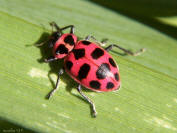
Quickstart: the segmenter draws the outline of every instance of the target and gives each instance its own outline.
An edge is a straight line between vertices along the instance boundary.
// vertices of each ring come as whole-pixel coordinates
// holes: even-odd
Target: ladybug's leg
[[[93,36],[89,35],[85,37],[85,40],[88,40],[92,39],[96,42],[98,42],[96,38]]]
[[[82,95],[87,102],[89,102],[92,108],[92,113],[93,117],[96,117],[97,114],[96,109],[94,104],[82,91],[81,85],[79,83],[78,89],[77,87],[78,92]]]
[[[99,45],[101,46],[105,46],[105,45],[108,40],[109,39],[103,39],[101,42],[97,40],[94,36],[88,35],[89,36],[85,37],[85,41],[86,39],[87,41],[91,39]]]
[[[53,56],[49,57],[49,58],[44,60],[46,63],[51,62],[56,60],[58,59]]]
[[[71,28],[70,31],[71,34],[74,34],[74,27],[75,29],[74,25],[69,25],[67,26],[62,28],[59,30],[64,30],[68,28]]]
[[[130,51],[115,44],[112,44],[110,45],[104,49],[109,52],[113,47],[119,48],[119,49],[132,56],[138,56],[139,55],[147,49],[145,49],[143,48],[138,51],[134,53]]]
[[[64,73],[64,69],[62,67],[59,71],[57,80],[55,88],[48,94],[46,98],[49,99],[50,99],[53,94],[59,89],[58,87],[60,79],[60,76]]]

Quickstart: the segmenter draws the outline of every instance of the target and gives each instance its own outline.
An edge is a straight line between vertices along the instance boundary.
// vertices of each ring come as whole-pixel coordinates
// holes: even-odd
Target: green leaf
[[[132,7],[122,2],[120,5],[115,0],[109,3],[107,2],[72,0],[59,1],[49,0],[0,0],[0,7],[0,83],[0,132],[23,132],[78,133],[142,133],[168,133],[172,133],[177,131],[177,70],[177,29],[176,24],[177,16],[171,17],[170,13],[163,15],[157,13],[159,7],[155,11],[156,15],[153,15],[153,8],[161,4],[159,0],[157,5],[150,6],[150,13],[148,13],[148,5],[144,4],[138,4],[143,7],[137,9],[133,12],[132,8],[128,8],[125,12],[126,7]],[[63,62],[60,61],[48,64],[43,63],[43,59],[51,55],[50,49],[46,45],[42,47],[36,47],[32,45],[46,40],[51,31],[49,22],[54,21],[61,27],[71,24],[75,25],[76,29],[76,35],[82,38],[88,35],[92,35],[99,40],[109,38],[108,44],[114,43],[131,50],[135,51],[141,48],[145,48],[148,50],[140,56],[135,57],[129,56],[120,56],[124,53],[115,49],[110,53],[119,65],[121,80],[121,91],[105,93],[98,93],[87,91],[83,92],[94,101],[98,114],[97,118],[91,118],[89,105],[85,102],[76,90],[77,84],[66,73],[61,79],[60,88],[50,100],[46,100],[45,97],[55,84],[58,70],[62,67]],[[166,8],[170,9],[172,4],[164,0],[162,5],[167,4]],[[113,8],[118,4],[120,8]],[[175,8],[172,8],[174,12],[176,12]]]

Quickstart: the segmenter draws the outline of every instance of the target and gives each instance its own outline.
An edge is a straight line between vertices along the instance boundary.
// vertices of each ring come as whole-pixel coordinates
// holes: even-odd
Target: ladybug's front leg
[[[74,25],[69,25],[67,26],[62,28],[59,30],[64,30],[68,28],[71,28],[70,31],[71,34],[74,34]]]
[[[94,104],[82,91],[81,85],[79,83],[78,89],[77,87],[78,92],[82,95],[87,102],[89,102],[92,108],[92,113],[93,117],[96,117],[97,114],[96,109]]]
[[[64,69],[62,67],[59,71],[57,80],[55,88],[45,97],[48,99],[50,99],[53,94],[59,89],[58,87],[60,79],[60,76],[64,73]]]
[[[104,49],[109,52],[113,47],[119,48],[119,49],[132,56],[137,56],[141,54],[143,51],[144,53],[146,49],[143,48],[138,51],[134,53],[130,51],[115,44],[112,44],[110,45]]]

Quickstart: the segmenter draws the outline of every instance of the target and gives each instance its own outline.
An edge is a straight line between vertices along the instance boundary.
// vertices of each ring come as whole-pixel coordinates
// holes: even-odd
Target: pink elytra
[[[138,55],[146,49],[139,49],[141,50],[133,54],[132,52],[121,47],[117,45],[113,44],[110,45],[104,49],[99,46],[97,42],[91,42],[90,39],[91,38],[95,40],[94,36],[89,36],[84,39],[86,40],[83,40],[77,41],[77,37],[74,33],[74,26],[72,25],[67,26],[63,28],[59,28],[59,26],[54,22],[52,22],[51,24],[53,30],[53,26],[56,30],[49,38],[48,43],[49,41],[49,47],[53,47],[53,56],[45,60],[45,62],[49,62],[64,58],[64,67],[59,70],[56,86],[47,96],[48,100],[51,97],[58,88],[59,80],[60,82],[60,77],[64,72],[65,71],[79,84],[77,88],[78,91],[83,97],[87,102],[89,102],[92,108],[92,114],[95,118],[97,113],[95,107],[94,103],[82,92],[82,90],[81,86],[85,86],[84,87],[97,92],[105,92],[118,90],[120,87],[120,78],[118,66],[114,60],[108,52],[114,47],[124,51],[126,53],[133,56],[137,56]],[[65,35],[62,31],[70,27],[70,33],[65,33]]]
[[[112,91],[117,90],[120,86],[120,81],[119,74],[117,66],[115,62],[108,52],[99,46],[94,43],[84,40],[80,40],[76,45],[72,52],[70,52],[66,58],[64,60],[64,66],[67,73],[75,80],[80,84],[85,87],[94,91],[100,92],[107,91]],[[73,64],[72,65],[72,66],[69,65]]]

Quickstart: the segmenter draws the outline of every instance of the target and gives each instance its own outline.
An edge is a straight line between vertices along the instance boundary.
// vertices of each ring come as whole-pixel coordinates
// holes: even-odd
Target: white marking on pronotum
[[[28,76],[29,74],[32,78],[36,77],[40,78],[40,77],[44,78],[48,78],[47,73],[46,71],[41,70],[37,68],[33,68],[28,72]]]

